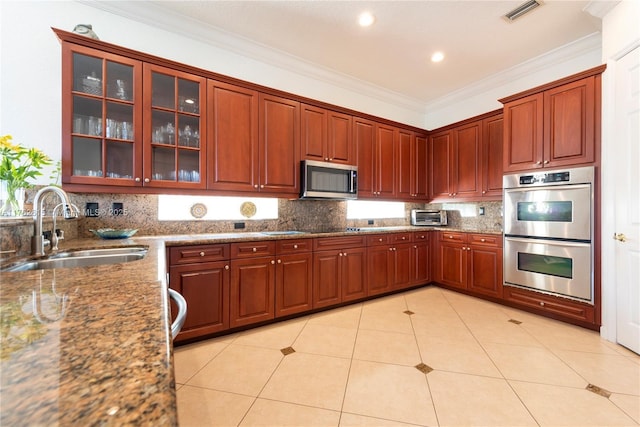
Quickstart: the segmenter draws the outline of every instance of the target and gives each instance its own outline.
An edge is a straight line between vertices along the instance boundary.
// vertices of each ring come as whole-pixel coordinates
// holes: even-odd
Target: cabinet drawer
[[[389,234],[375,234],[377,235],[372,235],[366,236],[367,244],[367,246],[372,246],[385,245],[390,243],[391,241],[390,239],[391,235]]]
[[[261,256],[275,255],[276,241],[251,241],[253,242],[232,243],[230,247],[231,255],[231,259],[242,258],[247,258]]]
[[[169,252],[170,265],[186,264],[225,260],[229,258],[229,244],[214,244],[212,245],[195,245],[170,247]]]
[[[442,241],[457,242],[466,242],[467,240],[467,233],[453,232],[441,232],[440,240]]]
[[[505,286],[503,290],[505,299],[509,301],[557,315],[567,318],[591,323],[595,323],[595,310],[593,306],[559,297],[548,295],[509,286]]]
[[[399,243],[407,243],[412,241],[412,234],[411,232],[407,232],[405,233],[396,233],[390,234],[388,238],[390,243],[394,244]]]
[[[278,254],[286,254],[293,253],[310,252],[313,248],[313,239],[296,239],[294,240],[283,240],[277,241],[276,246],[276,250]]]
[[[313,248],[315,252],[316,251],[328,250],[343,249],[359,247],[363,247],[366,246],[366,237],[363,235],[352,235],[354,236],[335,237],[319,238],[314,240]]]
[[[470,244],[497,247],[502,247],[502,236],[498,235],[474,234],[468,234],[468,241]]]
[[[424,242],[429,241],[431,232],[414,232],[413,235],[413,242]]]

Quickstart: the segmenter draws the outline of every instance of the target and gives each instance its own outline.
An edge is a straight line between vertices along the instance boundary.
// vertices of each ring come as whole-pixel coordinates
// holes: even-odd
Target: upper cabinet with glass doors
[[[142,148],[140,144],[142,133],[142,88],[141,84],[142,68],[141,62],[84,47],[63,44],[63,159],[62,170],[64,183],[120,185],[131,186],[138,185],[136,179],[140,182],[142,169]]]
[[[172,69],[152,65],[128,58],[81,46],[63,43],[63,184],[95,184],[113,186],[135,186],[202,189],[206,187],[205,167],[206,163],[206,145],[200,136],[205,134],[206,79]]]
[[[145,118],[144,131],[144,183],[151,186],[188,188],[205,188],[206,154],[205,135],[206,79],[171,69],[153,65],[144,64],[144,114]]]

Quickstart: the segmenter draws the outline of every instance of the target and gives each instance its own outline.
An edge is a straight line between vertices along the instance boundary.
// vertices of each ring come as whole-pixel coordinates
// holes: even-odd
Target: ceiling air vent
[[[534,9],[542,5],[542,2],[537,0],[529,0],[504,15],[505,18],[509,21],[513,21]]]

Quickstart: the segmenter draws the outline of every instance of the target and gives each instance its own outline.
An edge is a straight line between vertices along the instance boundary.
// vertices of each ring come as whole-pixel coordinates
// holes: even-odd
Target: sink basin
[[[0,271],[7,272],[15,272],[37,270],[63,268],[85,267],[128,262],[138,260],[144,258],[147,253],[147,247],[136,246],[134,247],[108,248],[59,252],[44,258],[34,259],[28,259],[10,264],[0,269]]]
[[[261,232],[261,234],[270,235],[275,235],[273,236],[282,235],[288,235],[305,234],[305,232],[299,231],[264,231],[266,232]]]

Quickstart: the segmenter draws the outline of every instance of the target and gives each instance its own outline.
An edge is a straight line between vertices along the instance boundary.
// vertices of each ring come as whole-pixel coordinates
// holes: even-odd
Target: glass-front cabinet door
[[[142,177],[142,62],[83,47],[63,44],[63,157],[62,170],[64,183],[113,185],[120,186],[132,186],[141,185]]]
[[[145,118],[144,131],[144,185],[156,187],[205,188],[206,184],[205,170],[206,160],[206,145],[202,136],[206,134],[205,124],[206,86],[206,79],[163,67],[144,64],[144,114]]]

